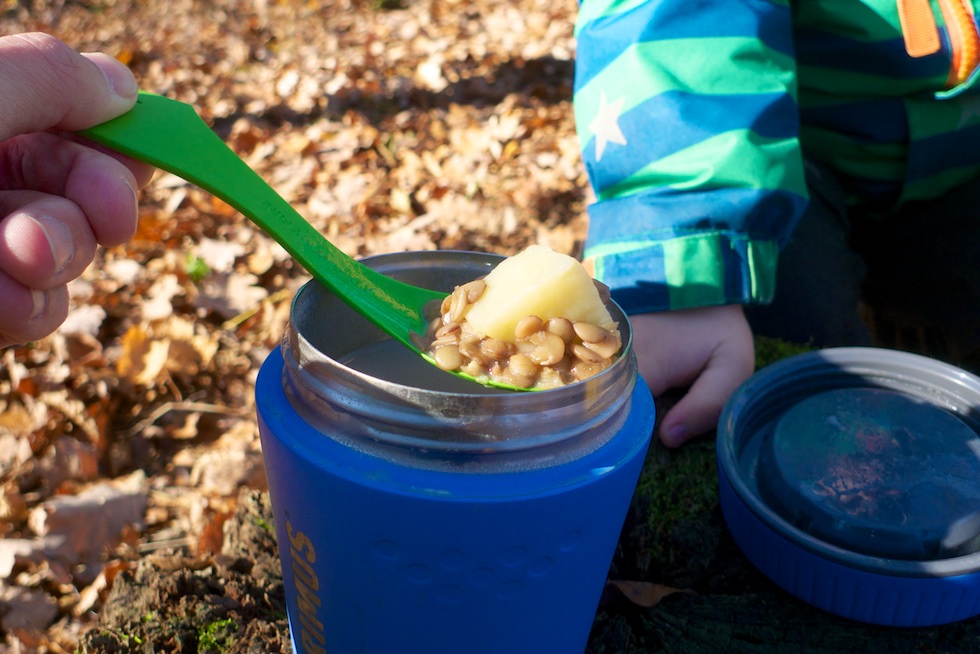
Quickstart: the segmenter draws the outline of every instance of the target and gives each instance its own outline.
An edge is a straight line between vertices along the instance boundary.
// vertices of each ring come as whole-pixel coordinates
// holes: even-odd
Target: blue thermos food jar
[[[638,375],[626,317],[612,305],[623,336],[624,352],[612,367],[586,381],[538,393],[493,390],[446,374],[394,342],[318,284],[310,282],[297,293],[282,346],[268,355],[256,383],[258,417],[279,545],[293,645],[297,654],[581,654],[584,650],[610,564],[651,437],[655,412],[650,392]],[[450,292],[455,286],[486,274],[501,258],[484,254],[439,251],[378,256],[365,261],[375,269],[409,283]]]

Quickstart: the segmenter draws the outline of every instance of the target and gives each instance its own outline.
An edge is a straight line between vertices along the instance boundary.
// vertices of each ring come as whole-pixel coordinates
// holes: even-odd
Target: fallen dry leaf
[[[182,293],[183,289],[175,274],[164,274],[151,286],[146,295],[146,301],[141,304],[142,319],[147,322],[163,319],[173,315],[173,298]]]
[[[190,483],[204,494],[223,496],[235,496],[242,487],[264,489],[266,486],[265,473],[261,452],[258,447],[258,434],[255,424],[250,420],[236,420],[213,446],[202,452],[190,453],[192,459],[190,477]]]
[[[243,312],[252,308],[268,296],[268,290],[257,285],[258,277],[249,273],[215,273],[207,276],[200,285],[200,293],[194,302],[197,306],[214,312],[225,319],[231,318]]]
[[[92,609],[104,593],[108,587],[108,582],[104,568],[92,583],[85,587],[79,594],[78,601],[72,608],[72,613],[77,617]]]
[[[13,632],[23,632],[23,638],[29,638],[35,633],[49,626],[59,614],[58,605],[51,595],[39,589],[32,589],[17,587],[0,587],[0,626],[4,631]]]
[[[169,371],[176,373],[194,374],[210,365],[219,347],[218,337],[191,321],[183,317],[173,316],[153,328],[154,335],[170,344],[166,366]]]
[[[102,270],[112,279],[121,286],[127,286],[136,282],[141,276],[144,270],[142,264],[134,259],[123,258],[108,261],[102,266]]]
[[[64,482],[70,480],[76,482],[88,482],[96,479],[99,475],[99,460],[102,453],[96,444],[89,442],[82,442],[74,438],[66,437],[61,437],[46,450],[38,459],[38,473],[49,488],[57,489]]]
[[[694,591],[687,589],[681,589],[655,583],[642,581],[608,580],[607,584],[617,589],[633,603],[644,608],[651,608],[655,606],[666,597],[677,593],[688,594],[694,594]]]
[[[211,271],[219,273],[226,273],[231,271],[237,258],[243,256],[247,251],[246,247],[242,244],[207,238],[202,238],[196,249],[196,254],[208,267]]]
[[[148,500],[148,490],[145,475],[142,471],[137,471],[124,478],[95,484],[74,495],[55,496],[33,510],[28,517],[28,523],[35,534],[52,542],[54,546],[48,551],[48,555],[74,564],[84,563],[88,564],[97,563],[109,548],[118,543],[125,528],[129,525],[142,523]]]
[[[6,539],[0,539],[0,581],[9,578],[14,568],[18,561],[32,556],[43,550],[43,544],[40,540],[4,538]]]
[[[64,322],[59,329],[61,333],[67,335],[84,334],[92,337],[97,336],[102,325],[107,315],[105,310],[100,306],[87,304],[73,308],[69,313]]]
[[[36,403],[32,403],[36,410],[29,409],[22,405],[13,405],[8,407],[0,412],[0,435],[5,433],[15,436],[25,436],[41,428],[47,419],[45,407]],[[2,456],[9,454],[9,448],[6,448]]]
[[[166,368],[169,354],[169,341],[153,339],[147,329],[138,325],[130,328],[122,335],[121,340],[123,351],[116,365],[116,370],[121,377],[137,385],[151,385]]]

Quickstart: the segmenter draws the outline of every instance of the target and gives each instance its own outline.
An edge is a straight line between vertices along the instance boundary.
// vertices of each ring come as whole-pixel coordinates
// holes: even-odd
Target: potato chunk
[[[475,331],[500,341],[513,343],[517,341],[515,329],[519,322],[529,316],[536,316],[545,321],[552,318],[565,318],[572,322],[584,322],[603,326],[612,322],[611,315],[603,304],[593,280],[580,262],[571,256],[556,252],[543,245],[533,245],[503,261],[485,277],[486,290],[468,310],[466,318]]]
[[[517,389],[543,390],[582,381],[606,370],[614,363],[622,347],[621,333],[604,305],[607,296],[578,261],[542,246],[531,247],[502,262],[487,276],[457,286],[441,303],[438,316],[432,319],[419,345],[443,369],[461,371],[481,381],[487,380]]]

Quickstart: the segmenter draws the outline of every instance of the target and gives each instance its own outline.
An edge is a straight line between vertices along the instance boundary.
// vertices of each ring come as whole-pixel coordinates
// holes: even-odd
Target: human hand
[[[68,313],[67,283],[80,275],[93,259],[97,245],[115,246],[134,236],[137,220],[137,190],[151,179],[153,168],[99,147],[85,144],[67,132],[102,123],[131,109],[137,98],[137,83],[127,67],[106,54],[80,54],[50,35],[31,33],[0,37],[0,308],[0,348],[41,338],[56,330]]]
[[[676,447],[714,428],[724,405],[730,395],[754,370],[754,344],[751,331],[740,305],[728,305],[630,316],[633,335],[633,345],[638,361],[640,373],[656,397],[671,388],[689,387],[682,399],[668,411],[661,421],[660,440],[669,447]]]

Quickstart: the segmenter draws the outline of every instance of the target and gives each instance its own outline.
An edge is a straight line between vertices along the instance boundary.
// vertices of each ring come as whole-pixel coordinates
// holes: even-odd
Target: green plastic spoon
[[[127,113],[107,122],[79,132],[84,137],[183,178],[222,199],[251,220],[277,241],[319,282],[393,338],[432,361],[413,340],[412,335],[424,335],[428,324],[426,304],[441,301],[448,294],[405,284],[375,271],[345,254],[319,233],[215,134],[190,105],[142,91],[134,108]],[[513,388],[481,379],[479,383]],[[457,371],[458,375],[474,381],[471,376]]]

